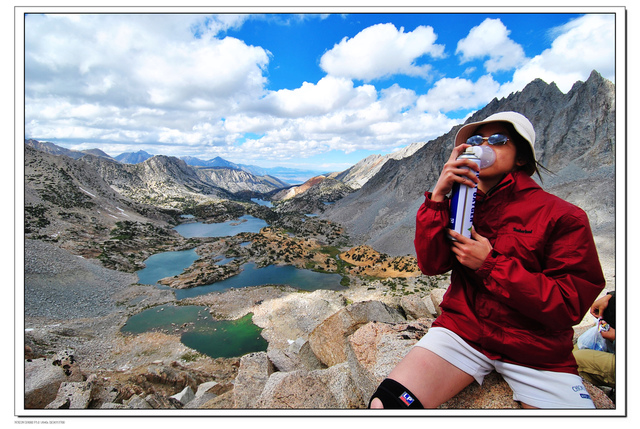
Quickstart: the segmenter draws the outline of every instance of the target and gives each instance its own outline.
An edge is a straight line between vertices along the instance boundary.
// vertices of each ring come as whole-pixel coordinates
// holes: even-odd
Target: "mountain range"
[[[302,183],[312,177],[324,174],[325,172],[281,167],[266,168],[247,164],[237,164],[226,160],[220,157],[216,157],[208,160],[203,160],[199,158],[190,156],[179,157],[188,165],[195,167],[222,168],[242,170],[257,176],[272,176],[277,178],[286,183]],[[26,139],[24,143],[41,151],[55,155],[64,155],[75,159],[79,159],[88,154],[105,158],[112,159],[125,164],[139,164],[155,156],[143,150],[122,153],[114,157],[112,157],[100,149],[94,149],[78,151],[64,148],[51,142],[44,142],[33,139]]]
[[[53,155],[63,155],[75,159],[79,159],[86,155],[92,155],[111,159],[111,157],[100,149],[95,149],[83,151],[77,151],[64,148],[49,142],[43,142],[33,139],[25,139],[25,145],[46,153]]]
[[[43,142],[33,139],[25,139],[26,146],[54,156],[65,156],[96,168],[113,189],[139,202],[166,207],[174,207],[186,199],[198,203],[212,197],[226,199],[244,199],[248,196],[263,194],[271,200],[290,200],[283,210],[296,210],[304,212],[318,212],[324,209],[323,204],[330,203],[359,188],[378,172],[388,160],[409,156],[425,143],[416,143],[388,155],[371,155],[345,171],[325,174],[314,171],[305,171],[282,167],[266,168],[244,164],[236,164],[219,157],[208,160],[187,156],[179,158],[162,155],[152,155],[143,150],[123,153],[113,158],[99,149],[77,151],[64,148],[50,142]],[[305,180],[300,185],[291,185],[280,177]]]

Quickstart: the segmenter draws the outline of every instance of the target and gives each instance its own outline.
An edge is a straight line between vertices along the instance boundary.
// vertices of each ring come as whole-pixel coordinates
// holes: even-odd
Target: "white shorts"
[[[586,408],[595,408],[588,392],[584,386],[581,377],[575,374],[540,370],[490,359],[467,344],[463,339],[453,332],[447,329],[439,327],[432,327],[422,339],[414,345],[431,351],[474,378],[481,385],[485,376],[494,370],[500,374],[514,392],[513,399],[538,408],[559,408],[563,409]]]

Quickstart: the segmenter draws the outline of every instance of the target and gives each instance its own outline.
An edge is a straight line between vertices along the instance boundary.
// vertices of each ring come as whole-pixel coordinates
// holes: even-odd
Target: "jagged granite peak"
[[[160,178],[168,174],[182,181],[189,180],[200,180],[195,170],[188,166],[186,162],[178,158],[164,155],[156,155],[147,160],[134,166],[133,169],[142,172],[152,178],[157,178],[153,176],[160,176]]]
[[[590,218],[595,233],[604,234],[603,242],[612,238],[615,203],[615,85],[594,71],[586,82],[579,82],[565,95],[553,84],[548,84],[537,78],[522,90],[502,99],[495,99],[470,117],[467,122],[480,120],[496,112],[511,110],[520,112],[530,119],[536,130],[536,153],[542,164],[553,171],[555,175],[543,174],[545,189],[585,209]],[[398,160],[389,160],[381,167],[380,171],[357,191],[346,196],[325,211],[321,217],[341,223],[356,242],[369,245],[379,251],[393,255],[414,254],[415,215],[425,193],[433,188],[444,164],[450,155],[458,125],[445,134],[427,143],[411,156]]]

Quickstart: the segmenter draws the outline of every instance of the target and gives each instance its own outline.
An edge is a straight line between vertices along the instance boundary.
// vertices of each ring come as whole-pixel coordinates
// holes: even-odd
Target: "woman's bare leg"
[[[422,347],[414,347],[393,370],[388,377],[402,384],[414,394],[425,408],[435,408],[454,396],[475,380],[472,376],[459,369],[434,353]],[[383,408],[382,403],[378,398],[374,398],[371,404],[371,408]]]

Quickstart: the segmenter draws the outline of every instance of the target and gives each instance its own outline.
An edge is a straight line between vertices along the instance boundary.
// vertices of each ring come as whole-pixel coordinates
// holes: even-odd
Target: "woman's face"
[[[516,144],[512,141],[510,133],[507,127],[500,123],[491,123],[480,126],[473,135],[480,135],[484,137],[488,137],[494,134],[505,134],[510,139],[503,145],[489,145],[486,139],[482,145],[488,145],[494,150],[496,157],[494,164],[480,171],[479,177],[481,182],[480,188],[486,191],[496,184],[507,174],[515,170],[517,166],[522,166],[524,162],[517,160]]]

